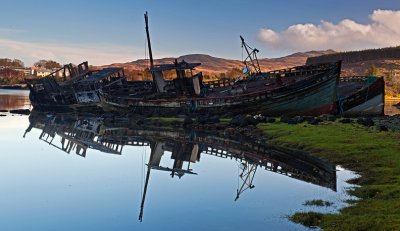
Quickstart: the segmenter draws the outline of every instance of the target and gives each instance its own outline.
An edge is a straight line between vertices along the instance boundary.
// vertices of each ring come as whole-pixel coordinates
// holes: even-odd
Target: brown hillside
[[[289,67],[298,66],[304,65],[309,57],[321,56],[322,55],[335,53],[335,51],[331,50],[328,50],[324,51],[316,51],[300,52],[296,53],[283,57],[279,58],[265,59],[261,59],[259,60],[261,68],[265,71],[273,70],[282,69]]]
[[[307,64],[321,63],[326,62],[331,62],[341,60],[345,63],[354,63],[366,61],[370,60],[389,59],[400,59],[400,46],[396,47],[391,47],[375,49],[369,49],[358,51],[353,51],[339,52],[331,54],[327,54],[315,57],[311,57],[307,59]]]
[[[178,61],[184,60],[187,62],[198,62],[203,64],[197,68],[198,71],[202,71],[206,75],[215,76],[229,71],[234,68],[239,68],[240,70],[243,66],[243,63],[239,60],[225,59],[203,54],[191,54],[178,57]],[[325,51],[312,51],[300,53],[296,53],[283,57],[270,59],[266,58],[259,59],[260,65],[263,71],[273,70],[302,65],[304,65],[308,57],[320,56],[321,55],[334,53],[336,51],[330,50]],[[131,76],[131,78],[140,79],[141,74],[149,65],[149,60],[140,59],[135,61],[127,63],[117,63],[105,66],[97,67],[102,68],[106,67],[113,66],[123,67],[128,73],[132,73],[140,76]],[[157,59],[154,61],[156,65],[159,64],[164,64],[173,63],[176,58],[167,58]]]

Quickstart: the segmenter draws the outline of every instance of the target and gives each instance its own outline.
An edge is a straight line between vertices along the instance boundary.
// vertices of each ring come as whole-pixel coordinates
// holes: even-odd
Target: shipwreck
[[[336,93],[341,67],[341,62],[336,62],[302,66],[262,73],[260,67],[256,66],[251,56],[256,54],[258,50],[254,49],[250,52],[246,43],[242,40],[243,45],[248,53],[252,66],[257,68],[252,70],[246,65],[246,77],[237,81],[204,82],[202,72],[192,74],[201,63],[188,63],[184,61],[176,61],[172,64],[154,65],[148,26],[148,16],[146,12],[145,17],[147,39],[150,58],[150,71],[152,75],[152,87],[140,92],[136,89],[101,93],[101,103],[104,110],[125,111],[143,114],[171,115],[205,113],[209,114],[240,113],[260,113],[268,115],[313,115],[333,113],[336,109]],[[173,71],[177,74],[173,80],[165,80],[164,71]]]
[[[76,110],[83,109],[87,110],[94,109],[99,109],[100,98],[99,91],[112,89],[122,84],[126,80],[123,68],[107,68],[99,70],[90,70],[89,67],[88,62],[84,62],[75,67],[71,64],[66,65],[45,77],[37,79],[25,79],[30,92],[29,98],[34,108],[40,110]]]
[[[145,24],[149,54],[149,70],[153,79],[149,81],[128,81],[122,68],[106,68],[99,70],[90,70],[87,62],[82,63],[75,67],[71,64],[66,65],[62,68],[41,79],[30,79],[26,80],[30,93],[29,97],[35,109],[46,110],[87,110],[111,111],[149,115],[164,116],[207,114],[224,115],[249,114],[261,114],[270,116],[293,115],[310,115],[335,114],[347,116],[368,115],[383,115],[384,103],[384,81],[382,77],[367,77],[359,76],[348,78],[340,78],[341,66],[341,61],[326,63],[317,63],[266,72],[262,72],[257,59],[258,50],[249,46],[240,35],[242,47],[247,52],[242,75],[235,79],[223,79],[215,81],[204,81],[202,72],[196,72],[196,68],[202,63],[191,63],[181,60],[168,64],[158,65],[154,64],[148,24],[148,15],[146,11],[145,18]],[[165,72],[176,74],[172,79],[165,79]]]

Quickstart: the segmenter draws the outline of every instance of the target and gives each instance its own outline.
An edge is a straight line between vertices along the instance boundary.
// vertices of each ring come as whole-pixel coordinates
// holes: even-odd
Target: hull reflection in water
[[[180,178],[186,174],[196,175],[192,165],[201,160],[201,155],[211,155],[222,158],[233,159],[239,163],[240,170],[239,175],[240,183],[237,190],[235,200],[239,199],[243,192],[254,187],[253,180],[258,169],[265,170],[280,174],[302,181],[328,188],[336,192],[336,170],[334,165],[301,151],[278,146],[273,146],[255,141],[244,137],[228,137],[218,132],[211,132],[177,129],[159,129],[152,127],[140,126],[125,117],[109,119],[104,119],[94,116],[85,116],[74,114],[46,114],[33,111],[29,118],[30,124],[26,131],[24,136],[34,128],[42,130],[39,138],[45,142],[67,153],[74,152],[78,155],[85,157],[88,149],[93,149],[107,153],[121,155],[124,146],[150,146],[151,154],[147,166],[147,170],[141,205],[139,220],[142,220],[144,206],[151,170],[167,171],[171,176]],[[161,160],[166,157],[165,152],[170,152],[173,166],[161,166]]]

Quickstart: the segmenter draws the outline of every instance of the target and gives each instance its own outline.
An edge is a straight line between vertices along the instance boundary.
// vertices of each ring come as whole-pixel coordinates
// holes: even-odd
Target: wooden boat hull
[[[342,84],[348,83],[356,85],[359,84],[363,84],[361,89],[349,89],[354,91],[350,94],[345,95],[341,95],[340,89],[338,94],[337,109],[337,114],[345,116],[375,116],[384,115],[384,87],[385,85],[383,77],[366,77],[358,76],[356,77],[350,77],[341,79],[344,83],[339,83],[339,88],[341,88]],[[368,81],[373,82],[368,84]]]
[[[106,68],[99,70],[89,70],[88,62],[83,62],[75,68],[72,64],[66,65],[62,68],[55,71],[46,77],[35,79],[25,79],[30,92],[29,97],[33,107],[39,110],[53,110],[60,111],[83,110],[102,109],[99,107],[100,101],[99,92],[105,89],[110,90],[117,88],[125,82],[124,72],[122,68]]]
[[[48,99],[41,97],[39,101],[35,98],[35,94],[31,91],[29,95],[30,100],[32,105],[36,110],[43,111],[78,111],[76,110],[81,111],[85,110],[90,111],[96,110],[97,111],[102,110],[100,104],[100,100],[98,95],[96,96],[99,100],[91,101],[80,102],[70,103],[66,104],[65,101],[56,101],[58,100],[48,98]]]
[[[115,97],[104,94],[101,96],[102,106],[104,110],[124,110],[141,114],[154,114],[166,116],[180,114],[230,114],[252,113],[275,116],[284,115],[316,115],[334,113],[336,110],[336,92],[337,84],[340,72],[340,62],[332,64],[329,70],[300,80],[292,84],[272,89],[264,90],[231,96],[197,97],[187,97],[165,98],[148,100],[143,98]]]
[[[380,116],[378,115],[383,115],[384,107],[384,96],[385,95],[381,94],[370,99],[361,104],[354,107],[344,112],[343,115],[348,116],[352,116],[369,115],[373,116],[375,115]]]

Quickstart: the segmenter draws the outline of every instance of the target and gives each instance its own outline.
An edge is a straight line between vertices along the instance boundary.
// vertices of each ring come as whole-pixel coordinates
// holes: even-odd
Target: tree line
[[[17,59],[1,58],[0,59],[0,67],[7,68],[20,68],[18,67],[23,68],[24,66],[24,62],[20,61],[22,60]]]
[[[0,58],[0,67],[3,68],[24,68],[25,66],[24,62],[18,59]],[[48,69],[52,69],[61,68],[62,66],[61,64],[53,60],[46,60],[42,59],[34,63],[34,66],[40,68]]]
[[[341,52],[330,54],[323,55],[315,57],[308,57],[306,64],[312,64],[328,62],[334,62],[340,60],[345,63],[351,63],[370,60],[381,59],[400,59],[400,46],[393,47],[374,49],[370,49],[359,51],[353,51]]]
[[[25,68],[24,62],[18,59],[0,58],[0,84],[4,84],[6,85],[11,84],[15,84],[24,83],[25,75],[24,71],[16,69],[14,68]],[[49,69],[51,70],[61,68],[62,66],[61,64],[55,61],[51,60],[40,60],[36,62],[35,61],[34,66],[41,69]]]

